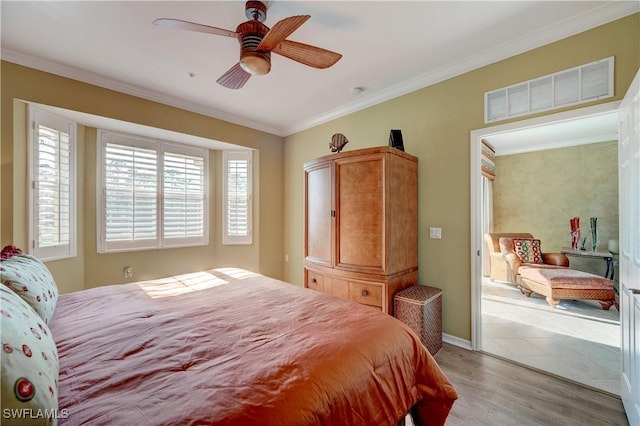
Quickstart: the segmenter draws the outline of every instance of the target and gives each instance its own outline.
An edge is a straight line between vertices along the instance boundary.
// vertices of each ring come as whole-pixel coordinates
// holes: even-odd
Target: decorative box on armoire
[[[394,148],[385,146],[344,152],[323,157],[304,163],[305,183],[305,286],[346,299],[377,308],[390,315],[393,311],[393,297],[396,292],[417,283],[418,268],[417,247],[418,214],[417,209],[417,157]]]
[[[438,288],[422,285],[416,285],[407,288],[395,294],[394,299],[394,316],[402,322],[410,327],[420,338],[422,342],[433,356],[442,348],[442,290]]]

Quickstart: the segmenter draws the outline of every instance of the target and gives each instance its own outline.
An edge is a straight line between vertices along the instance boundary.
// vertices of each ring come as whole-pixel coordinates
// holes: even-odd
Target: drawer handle
[[[311,282],[313,283],[317,283],[317,282],[316,278],[312,278]]]
[[[364,289],[361,292],[361,296],[365,297],[368,296],[369,293],[368,290]]]

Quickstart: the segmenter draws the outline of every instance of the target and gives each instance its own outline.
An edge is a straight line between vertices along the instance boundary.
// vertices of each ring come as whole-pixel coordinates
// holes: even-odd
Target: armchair
[[[533,263],[523,262],[521,258],[516,254],[514,243],[514,239],[534,239],[531,233],[486,233],[484,238],[489,250],[490,260],[490,279],[509,282],[517,285],[518,270],[522,265],[548,268],[569,267],[569,260],[567,256],[561,253],[541,253],[540,259],[540,263]]]

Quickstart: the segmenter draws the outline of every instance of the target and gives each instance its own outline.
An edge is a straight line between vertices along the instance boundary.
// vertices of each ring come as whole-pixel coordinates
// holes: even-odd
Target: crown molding
[[[375,93],[359,100],[285,129],[285,134],[290,135],[316,126],[369,107],[457,76],[525,52],[566,38],[636,13],[640,12],[640,2],[632,1],[612,1],[598,8],[553,25],[541,28],[536,32],[522,37],[516,38],[490,49],[478,53],[454,64],[443,67]]]
[[[145,89],[110,78],[106,76],[57,62],[8,49],[1,49],[0,54],[2,60],[75,80],[100,87],[185,110],[265,132],[279,136],[283,136],[282,129],[271,126],[199,104]]]
[[[551,26],[544,27],[532,34],[512,40],[453,64],[422,75],[377,92],[361,99],[286,128],[275,127],[213,108],[132,85],[95,73],[38,57],[3,48],[0,52],[2,60],[134,96],[265,132],[284,137],[316,126],[434,84],[530,50],[597,27],[640,11],[640,3],[633,1],[612,1],[598,8]]]

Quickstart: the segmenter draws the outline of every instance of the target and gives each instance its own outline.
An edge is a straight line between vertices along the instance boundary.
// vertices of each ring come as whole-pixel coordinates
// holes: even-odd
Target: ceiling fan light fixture
[[[254,75],[262,75],[267,74],[270,70],[271,66],[270,61],[270,57],[266,54],[255,52],[245,52],[242,56],[240,60],[240,67],[248,73]]]

